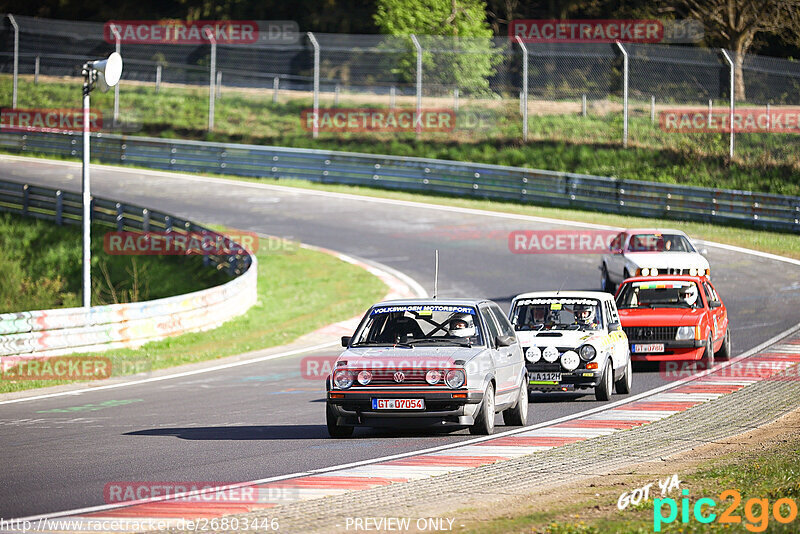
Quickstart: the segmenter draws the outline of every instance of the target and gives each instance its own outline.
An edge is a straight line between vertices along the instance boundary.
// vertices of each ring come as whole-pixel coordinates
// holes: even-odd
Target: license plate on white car
[[[529,383],[557,383],[561,381],[561,372],[534,372],[529,375]]]
[[[633,344],[633,353],[663,353],[665,349],[664,343],[658,343],[656,344]]]
[[[425,408],[424,399],[382,399],[372,398],[372,409],[377,410],[422,410]]]

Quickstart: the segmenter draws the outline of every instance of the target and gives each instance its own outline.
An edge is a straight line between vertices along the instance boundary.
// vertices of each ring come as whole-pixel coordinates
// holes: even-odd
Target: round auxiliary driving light
[[[530,346],[525,353],[525,357],[527,361],[531,363],[535,363],[539,361],[542,357],[541,350],[535,346]]]
[[[363,370],[358,373],[357,379],[360,384],[366,386],[371,382],[372,378],[372,373],[367,370]]]
[[[563,368],[567,371],[574,371],[579,366],[580,360],[578,354],[574,351],[571,350],[564,353],[561,357],[561,364]]]
[[[440,382],[442,378],[442,373],[437,370],[431,370],[426,373],[425,380],[430,385],[434,385]]]
[[[558,358],[559,354],[557,349],[552,346],[548,346],[550,347],[545,348],[543,352],[543,356],[544,360],[550,363],[555,362]]]

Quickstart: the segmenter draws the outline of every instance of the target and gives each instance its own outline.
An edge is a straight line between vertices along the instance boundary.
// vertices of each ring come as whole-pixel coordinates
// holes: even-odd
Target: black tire
[[[352,426],[343,426],[337,424],[337,416],[333,412],[330,405],[326,403],[326,417],[328,433],[333,438],[346,438],[352,436],[354,429]]]
[[[722,345],[720,349],[715,356],[722,360],[729,360],[731,356],[731,352],[730,331],[726,330],[725,338]]]
[[[474,424],[469,427],[469,432],[474,435],[491,435],[494,430],[495,408],[495,390],[493,384],[490,383],[485,391],[483,400],[481,404]]]
[[[707,341],[703,356],[701,361],[705,369],[709,369],[713,367],[715,362],[715,354],[713,350],[713,342],[710,336]]]
[[[616,289],[615,285],[611,280],[608,273],[607,266],[603,262],[601,269],[601,290],[609,293],[614,294]]]
[[[628,394],[631,392],[632,384],[632,363],[629,359],[622,377],[617,381],[615,381],[614,385],[616,393],[621,394]]]
[[[527,382],[523,379],[519,392],[517,402],[515,406],[507,409],[502,412],[504,424],[508,426],[526,426],[527,422],[528,406],[529,406],[528,397]]]
[[[610,399],[613,388],[613,369],[610,361],[607,361],[604,371],[600,381],[600,384],[595,387],[595,396],[597,401],[606,401]]]
[[[629,272],[626,267],[626,269],[624,271],[624,275],[623,279],[627,279],[631,277],[630,273]]]

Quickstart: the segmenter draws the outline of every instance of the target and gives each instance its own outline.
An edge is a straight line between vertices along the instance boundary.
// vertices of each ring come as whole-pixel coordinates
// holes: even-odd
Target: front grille
[[[371,382],[365,387],[382,386],[422,385],[429,385],[425,380],[425,375],[430,369],[378,369],[376,370],[371,370],[373,376]],[[402,382],[397,382],[393,376],[398,372],[403,372],[404,378]],[[444,385],[443,376],[439,383],[435,384],[438,386]],[[363,387],[356,381],[352,387]]]
[[[644,326],[638,326],[636,327],[624,327],[623,329],[629,340],[633,342],[670,341],[675,340],[678,327]]]

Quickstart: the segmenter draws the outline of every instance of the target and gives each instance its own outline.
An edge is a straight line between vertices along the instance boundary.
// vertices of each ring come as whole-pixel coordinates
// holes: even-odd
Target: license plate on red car
[[[422,410],[425,408],[424,399],[382,399],[372,398],[372,409],[377,410]]]
[[[664,343],[656,343],[654,344],[633,344],[633,353],[663,353],[665,349]]]

